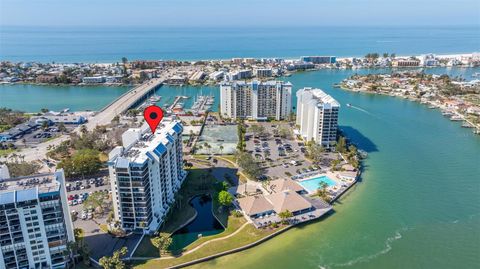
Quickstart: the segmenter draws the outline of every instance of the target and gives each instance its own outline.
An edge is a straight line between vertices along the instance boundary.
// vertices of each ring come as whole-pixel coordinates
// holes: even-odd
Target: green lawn
[[[247,221],[242,217],[237,217],[229,216],[228,221],[227,228],[221,233],[209,236],[205,236],[196,240],[191,244],[186,247],[182,250],[174,251],[179,253],[183,251],[187,251],[192,249],[205,242],[216,238],[220,238],[228,235],[234,232]],[[158,249],[153,246],[150,240],[151,236],[145,236],[142,240],[135,253],[134,257],[153,257],[157,258],[160,257]]]
[[[224,240],[215,241],[214,243],[208,244],[193,252],[176,258],[156,260],[138,261],[134,263],[134,268],[141,269],[160,268],[164,268],[184,263],[193,260],[201,258],[225,251],[240,247],[254,242],[273,233],[274,232],[285,227],[275,229],[257,229],[252,225],[248,225],[238,233],[231,237]]]
[[[162,232],[172,233],[179,227],[195,215],[195,210],[187,202],[196,195],[203,194],[209,194],[214,197],[216,193],[215,187],[216,179],[210,175],[208,169],[202,169],[194,167],[188,170],[189,174],[177,198],[177,203],[161,229]],[[252,225],[247,225],[236,234],[229,238],[223,239],[204,245],[198,249],[191,253],[182,255],[175,258],[141,261],[135,263],[135,268],[162,268],[183,263],[185,262],[246,245],[256,241],[277,231],[283,227],[275,229],[257,229]],[[228,210],[218,210],[220,204],[213,198],[213,211],[215,215],[226,228],[223,232],[214,235],[201,237],[181,250],[174,251],[176,255],[193,249],[208,241],[225,237],[232,234],[238,230],[247,221],[242,217],[235,217],[231,215]],[[151,244],[149,236],[145,236],[136,251],[133,257],[148,257],[157,258],[160,256],[158,250]],[[235,161],[233,156],[221,156],[225,158]],[[200,158],[204,156],[197,156]]]
[[[216,193],[214,187],[217,180],[209,174],[208,169],[200,169],[194,167],[188,170],[188,175],[176,198],[176,202],[173,208],[164,224],[161,228],[161,232],[172,233],[182,225],[192,218],[195,214],[195,209],[188,204],[189,200],[196,195],[205,194],[209,194],[214,198]],[[158,250],[150,243],[150,237],[145,236],[134,255],[140,257],[158,257],[159,255]],[[218,205],[217,201],[213,199],[213,208],[215,214],[221,223],[225,226],[227,225],[228,211],[217,212]]]
[[[15,152],[15,149],[0,149],[0,156],[9,155],[11,153]]]

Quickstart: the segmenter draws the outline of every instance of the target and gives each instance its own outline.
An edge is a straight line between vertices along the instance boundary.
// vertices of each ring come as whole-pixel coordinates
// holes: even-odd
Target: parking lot
[[[297,141],[293,133],[287,137],[283,138],[277,132],[282,128],[287,128],[293,131],[293,127],[287,123],[275,123],[261,122],[248,124],[250,126],[257,123],[265,128],[265,135],[259,135],[256,137],[251,133],[249,128],[247,128],[246,141],[246,150],[251,153],[254,158],[261,162],[265,170],[265,175],[271,179],[290,177],[294,175],[316,171],[324,171],[329,167],[330,161],[337,158],[337,154],[325,152],[325,162],[321,166],[313,165],[312,162],[305,158],[306,147],[303,141]]]
[[[68,203],[74,224],[75,228],[82,228],[86,234],[90,234],[99,232],[99,224],[106,224],[106,219],[109,212],[105,212],[102,214],[95,214],[94,208],[85,208],[84,201],[91,195],[96,192],[105,192],[109,198],[106,202],[111,201],[110,189],[110,185],[108,181],[108,176],[75,181],[67,183],[67,197]]]

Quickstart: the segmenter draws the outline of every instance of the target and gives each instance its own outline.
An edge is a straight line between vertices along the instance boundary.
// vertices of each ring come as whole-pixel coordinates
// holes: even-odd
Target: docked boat
[[[156,103],[154,102],[159,102],[161,100],[161,96],[154,95],[150,97],[149,100],[150,101]]]
[[[448,111],[442,111],[442,115],[448,117],[450,117],[454,114],[452,112]]]
[[[458,115],[454,115],[450,117],[450,120],[455,121],[462,121],[463,119],[463,117]]]
[[[358,150],[358,151],[360,158],[364,159],[368,157],[368,153],[366,151],[359,149]]]
[[[473,128],[476,127],[467,122],[464,122],[461,126],[461,127],[466,128]]]

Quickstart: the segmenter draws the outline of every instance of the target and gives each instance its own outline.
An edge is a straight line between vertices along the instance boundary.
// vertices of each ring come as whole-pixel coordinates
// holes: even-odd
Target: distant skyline
[[[171,0],[165,1],[143,0],[134,1],[120,0],[103,0],[99,1],[87,0],[37,0],[33,1],[21,0],[0,0],[0,26],[153,26],[157,27],[224,26],[246,26],[250,27],[285,26],[328,26],[332,25],[345,26],[364,26],[453,25],[473,25],[480,26],[480,1],[474,0],[441,1],[435,0],[405,0],[401,1],[377,0],[300,0],[292,1],[284,0],[266,1],[242,0],[235,1],[209,0]]]

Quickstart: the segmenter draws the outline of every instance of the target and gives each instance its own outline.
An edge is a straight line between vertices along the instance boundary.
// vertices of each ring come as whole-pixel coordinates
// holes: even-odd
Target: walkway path
[[[248,181],[251,179],[244,173],[240,169],[237,165],[236,163],[232,162],[232,161],[225,158],[219,156],[215,156],[215,158],[217,158],[227,162],[231,164],[236,168],[239,169],[238,172],[241,175]]]
[[[227,239],[235,235],[240,232],[243,228],[250,224],[251,223],[246,222],[241,226],[234,232],[226,236],[219,238],[212,239],[203,243],[192,249],[182,253],[181,256],[186,255],[192,253],[196,251],[202,247],[213,242],[219,241],[222,240]],[[171,256],[166,256],[164,257],[156,258],[156,260],[169,259],[177,258],[179,257]]]

